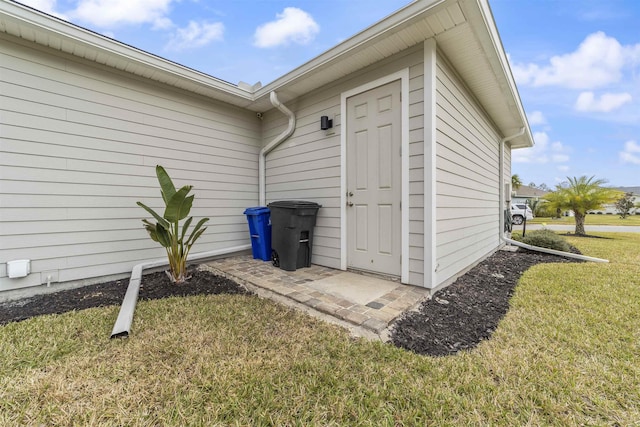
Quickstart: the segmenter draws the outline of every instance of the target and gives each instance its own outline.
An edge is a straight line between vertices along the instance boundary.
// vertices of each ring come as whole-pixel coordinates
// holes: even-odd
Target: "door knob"
[[[347,195],[348,197],[352,197],[353,196],[353,192],[348,192]]]
[[[354,205],[353,202],[347,202],[347,206],[351,207],[352,206]]]

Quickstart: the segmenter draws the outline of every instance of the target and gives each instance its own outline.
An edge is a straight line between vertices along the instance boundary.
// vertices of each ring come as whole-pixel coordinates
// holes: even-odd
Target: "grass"
[[[344,331],[277,304],[252,296],[205,296],[142,302],[138,307],[130,339],[108,340],[117,306],[37,318],[0,327],[0,425],[212,425],[390,425],[638,425],[640,415],[640,233],[596,233],[609,239],[568,238],[586,255],[610,258],[612,264],[542,264],[525,272],[512,300],[512,307],[491,340],[483,342],[477,349],[454,356],[438,358],[419,356],[385,344],[353,339]]]
[[[640,226],[640,215],[633,215],[629,216],[625,219],[621,219],[619,215],[604,215],[590,214],[585,217],[585,225],[605,225],[628,226]],[[540,224],[545,223],[549,225],[560,224],[575,225],[575,217],[569,217],[553,218],[545,217],[537,217],[532,220],[527,221],[528,224]]]

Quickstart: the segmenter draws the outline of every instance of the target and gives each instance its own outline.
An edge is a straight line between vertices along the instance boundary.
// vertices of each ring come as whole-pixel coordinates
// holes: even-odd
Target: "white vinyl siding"
[[[420,62],[410,67],[409,96],[409,220],[409,284],[420,286],[425,286],[424,279],[424,156],[424,75],[423,52],[420,50]]]
[[[163,206],[155,173],[155,164],[162,164],[166,168],[177,186],[194,185],[195,200],[191,214],[196,218],[210,216],[209,228],[194,247],[193,253],[249,243],[244,208],[257,205],[257,161],[260,144],[260,122],[253,113],[173,89],[17,40],[3,35],[0,39],[0,248],[0,290],[41,284],[50,272],[61,282],[129,272],[140,261],[165,257],[163,248],[150,240],[139,219],[149,216],[135,202],[140,201],[158,210]],[[5,262],[15,259],[32,259],[32,275],[23,279],[7,279]]]
[[[296,128],[294,134],[266,157],[266,203],[282,200],[303,200],[319,203],[323,207],[319,210],[315,228],[312,255],[312,263],[335,268],[340,268],[339,258],[340,200],[340,141],[337,133],[328,136],[320,128],[320,115],[327,115],[333,117],[334,98],[310,98],[298,100],[292,105],[286,105],[296,114]],[[279,134],[286,125],[288,119],[278,110],[271,110],[265,116],[265,129],[263,135],[266,144]],[[334,121],[334,130],[338,127]],[[340,111],[338,105],[335,111]]]
[[[255,113],[88,62],[3,35],[0,43],[0,290],[38,285],[50,274],[61,282],[130,272],[138,262],[165,257],[164,250],[149,239],[139,220],[148,214],[135,204],[138,200],[160,210],[162,203],[154,170],[156,163],[165,166],[177,185],[193,184],[196,197],[192,214],[197,218],[210,216],[209,228],[193,250],[197,252],[249,243],[244,209],[258,204],[258,152],[287,126],[287,118],[275,108],[264,113],[261,121]],[[266,157],[267,203],[279,200],[307,200],[322,204],[314,234],[313,263],[334,268],[341,266],[341,186],[340,105],[342,93],[409,68],[409,138],[408,159],[409,201],[408,208],[409,284],[436,287],[450,280],[499,247],[498,142],[500,138],[490,120],[443,57],[437,56],[436,135],[436,283],[425,283],[424,268],[424,96],[424,63],[423,44],[418,45],[285,104],[298,118],[294,134]],[[32,259],[32,274],[23,280],[6,278],[6,261],[18,259]],[[510,147],[506,145],[504,161],[505,180],[510,179]],[[333,129],[320,131],[320,117],[325,115],[334,120]]]
[[[442,284],[492,252],[498,247],[499,195],[498,191],[499,159],[498,145],[499,137],[490,121],[444,59],[438,55],[437,80],[437,146],[436,150],[437,256],[437,285]]]
[[[340,115],[340,93],[406,68],[410,69],[410,143],[410,163],[415,170],[410,173],[410,179],[421,174],[422,138],[422,51],[417,48],[412,48],[360,72],[335,82],[332,86],[312,93],[286,105],[296,114],[297,126],[293,135],[267,156],[266,166],[267,176],[267,202],[279,200],[306,200],[322,204],[314,232],[313,263],[334,268],[340,268],[340,136],[342,119]],[[422,210],[422,185],[414,180],[410,184],[410,217],[419,219],[410,222],[410,233],[415,236],[410,240],[415,243],[410,249],[410,280],[412,284],[422,285],[422,224],[419,220]],[[266,144],[283,130],[287,122],[283,114],[276,110],[271,110],[265,115],[264,140]],[[334,119],[333,128],[328,131],[320,131],[320,117],[324,115]]]

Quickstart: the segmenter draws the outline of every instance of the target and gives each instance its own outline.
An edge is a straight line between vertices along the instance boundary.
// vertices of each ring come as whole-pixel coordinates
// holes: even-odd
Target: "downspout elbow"
[[[525,133],[526,127],[523,126],[517,133],[503,138],[500,142],[501,145],[511,140],[523,135]]]
[[[288,117],[288,125],[286,129],[269,143],[262,148],[259,154],[259,202],[261,206],[264,206],[266,202],[266,155],[291,136],[295,130],[296,124],[296,118],[293,112],[280,102],[275,91],[270,92],[270,101],[272,105]]]

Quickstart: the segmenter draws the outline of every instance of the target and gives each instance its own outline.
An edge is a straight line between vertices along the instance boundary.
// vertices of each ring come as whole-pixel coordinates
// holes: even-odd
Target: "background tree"
[[[538,200],[531,200],[529,205],[531,209],[534,216],[535,217],[541,216],[540,213],[541,213],[543,209],[544,201]]]
[[[551,216],[555,218],[560,218],[565,205],[565,198],[560,190],[565,188],[561,185],[556,186],[556,191],[547,194],[542,198],[547,202],[544,205],[547,212],[552,212]]]
[[[632,210],[635,206],[633,199],[634,199],[634,195],[630,192],[626,192],[625,194],[616,201],[615,206],[621,218],[624,219],[631,214],[632,214]]]
[[[514,174],[511,178],[511,182],[513,190],[517,191],[522,185],[522,182],[518,174]]]
[[[571,178],[567,177],[568,182],[565,186],[561,184],[557,186],[555,191],[544,196],[544,199],[559,209],[573,211],[576,225],[574,234],[583,236],[586,234],[584,228],[585,216],[588,211],[601,208],[604,204],[613,203],[616,199],[620,197],[620,192],[611,188],[602,187],[607,181],[603,179],[598,179],[594,180],[594,176],[588,178],[585,176]]]

